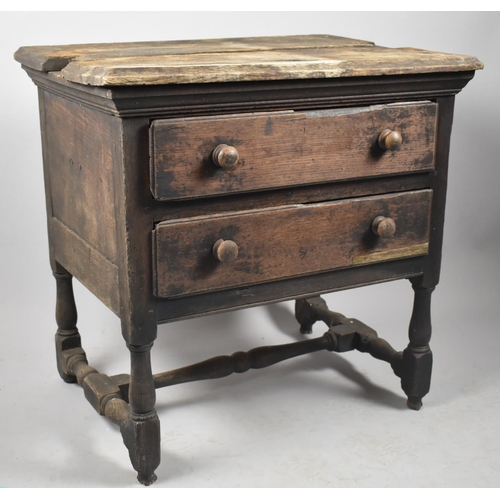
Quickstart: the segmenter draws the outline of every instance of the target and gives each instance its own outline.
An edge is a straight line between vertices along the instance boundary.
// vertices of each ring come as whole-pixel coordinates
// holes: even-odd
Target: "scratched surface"
[[[15,54],[16,60],[26,66],[44,72],[59,71],[62,77],[71,82],[96,86],[116,86],[275,80],[387,75],[477,70],[484,66],[475,57],[406,48],[388,48],[376,46],[371,42],[327,35],[303,35],[299,36],[152,42],[53,46],[35,46],[21,47]]]

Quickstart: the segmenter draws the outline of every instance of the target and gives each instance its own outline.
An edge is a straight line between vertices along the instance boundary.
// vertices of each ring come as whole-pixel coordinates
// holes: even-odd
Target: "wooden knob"
[[[213,245],[213,254],[220,262],[224,263],[228,263],[233,261],[237,258],[238,254],[238,247],[236,243],[231,240],[226,240],[220,239]]]
[[[375,234],[382,238],[387,238],[393,236],[396,230],[396,225],[393,219],[387,217],[381,216],[377,216],[373,221],[372,225],[372,229]]]
[[[378,139],[378,143],[381,148],[385,150],[393,151],[398,149],[402,146],[403,140],[401,134],[397,131],[389,129],[384,129],[379,135]]]
[[[213,162],[219,167],[223,168],[227,168],[236,165],[239,160],[239,156],[238,152],[236,148],[225,144],[220,144],[213,150],[212,155]]]

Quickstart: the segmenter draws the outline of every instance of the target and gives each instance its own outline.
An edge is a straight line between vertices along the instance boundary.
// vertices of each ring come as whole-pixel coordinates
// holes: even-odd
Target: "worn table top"
[[[26,67],[45,72],[57,72],[68,81],[95,86],[148,85],[319,78],[329,78],[479,70],[484,66],[475,57],[435,52],[410,48],[388,48],[376,46],[372,42],[328,35],[300,35],[293,36],[151,42],[21,47],[15,54],[15,59]]]

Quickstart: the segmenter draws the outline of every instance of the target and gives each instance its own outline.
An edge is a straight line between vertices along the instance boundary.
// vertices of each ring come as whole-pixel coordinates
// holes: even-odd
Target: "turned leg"
[[[76,326],[77,322],[77,311],[73,293],[72,280],[72,275],[65,270],[60,264],[56,263],[55,267],[54,276],[56,280],[56,291],[57,295],[56,304],[56,320],[58,328],[55,337],[57,364],[59,373],[63,380],[69,383],[73,383],[77,381],[76,376],[68,370],[67,356],[69,351],[73,355],[78,352],[83,357],[86,355],[81,347],[81,338]]]
[[[129,391],[130,417],[120,426],[124,442],[129,451],[130,458],[134,468],[138,473],[138,481],[147,486],[155,482],[157,478],[154,472],[160,462],[160,428],[158,416],[154,407],[156,399],[154,381],[152,373],[150,353],[153,343],[142,346],[136,346],[128,345],[131,358],[131,369]]]
[[[429,346],[431,335],[431,297],[434,287],[424,287],[420,278],[411,281],[415,293],[413,311],[409,328],[409,343],[407,348],[403,351],[402,372],[402,388],[408,397],[407,403],[409,408],[419,410],[422,405],[422,398],[429,392],[432,367],[432,353]]]

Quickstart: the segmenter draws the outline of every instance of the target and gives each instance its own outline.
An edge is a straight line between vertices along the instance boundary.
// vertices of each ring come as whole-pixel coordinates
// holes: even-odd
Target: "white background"
[[[386,364],[359,353],[333,354],[323,352],[295,359],[271,368],[215,381],[201,382],[159,391],[157,401],[162,427],[162,461],[154,487],[499,487],[500,481],[500,369],[499,365],[500,201],[500,124],[499,83],[500,13],[366,12],[208,12],[8,13],[0,13],[1,60],[0,283],[0,487],[138,487],[118,430],[94,412],[77,386],[64,384],[57,376],[53,344],[55,287],[48,260],[41,153],[36,88],[12,56],[18,46],[59,44],[306,34],[331,34],[369,40],[384,46],[407,46],[476,56],[486,65],[457,97],[452,142],[442,276],[433,298],[433,348],[435,359],[432,387],[420,413],[407,410],[399,382]],[[289,342],[299,337],[291,302],[161,326],[153,355],[154,371],[162,371],[213,356],[264,345]],[[368,323],[398,349],[404,348],[413,292],[405,281],[326,296],[331,308]],[[76,282],[75,286],[84,346],[92,365],[109,375],[128,371],[128,354],[121,337],[118,319]],[[325,330],[318,324],[315,335]]]

